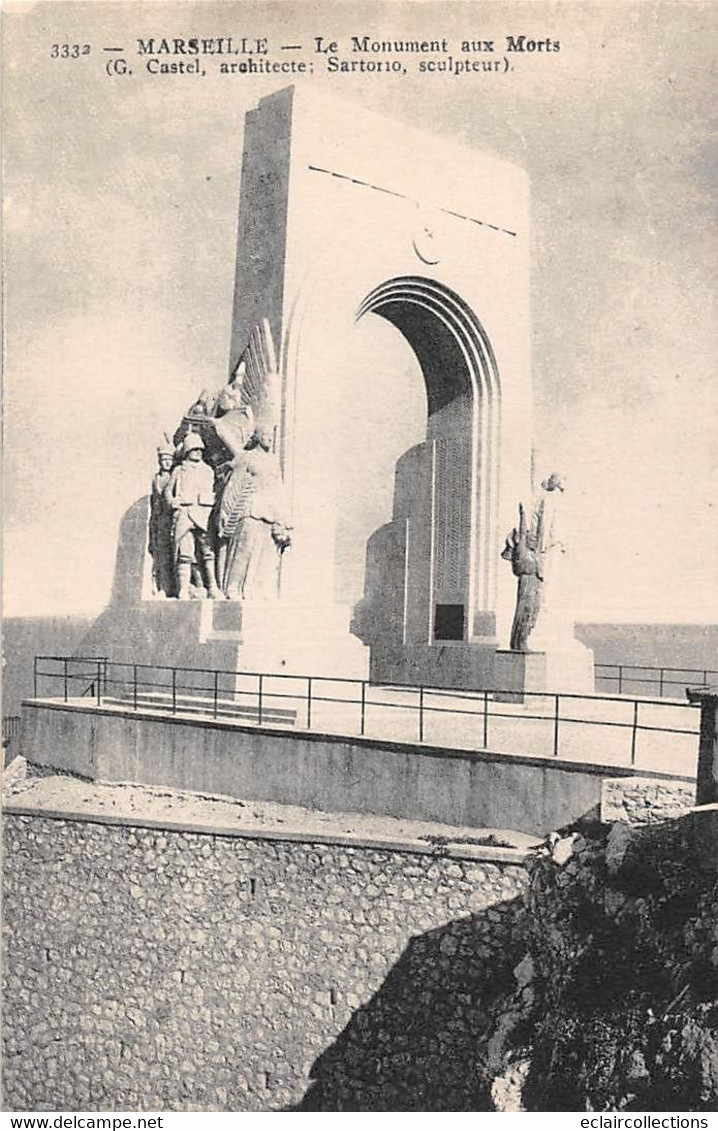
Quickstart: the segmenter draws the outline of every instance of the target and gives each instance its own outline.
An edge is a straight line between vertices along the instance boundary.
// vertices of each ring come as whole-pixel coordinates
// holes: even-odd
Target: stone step
[[[258,703],[243,704],[235,700],[219,697],[217,701],[216,717],[226,719],[242,719],[254,722],[259,722],[259,714]],[[178,693],[175,698],[176,713],[193,714],[204,717],[215,718],[214,700],[213,696],[194,696]],[[173,712],[171,693],[160,692],[146,692],[138,690],[136,701],[137,706],[157,710]],[[295,725],[298,713],[295,709],[278,707],[270,702],[262,702],[262,722],[268,724],[274,722]],[[135,700],[131,691],[114,695],[103,695],[103,705],[134,705]]]

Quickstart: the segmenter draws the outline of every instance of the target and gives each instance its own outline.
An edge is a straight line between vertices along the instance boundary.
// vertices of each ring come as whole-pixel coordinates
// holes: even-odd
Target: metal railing
[[[19,736],[21,730],[22,716],[8,715],[2,717],[2,741],[7,744]]]
[[[447,715],[461,720],[477,719],[480,736],[474,748],[489,750],[499,720],[520,724],[541,722],[550,728],[550,756],[561,758],[568,734],[574,727],[598,727],[627,732],[626,761],[635,766],[638,737],[643,733],[698,736],[698,709],[693,704],[613,695],[542,692],[517,692],[504,689],[461,691],[393,684],[373,684],[368,681],[338,677],[294,675],[286,673],[237,672],[232,670],[116,662],[106,658],[36,656],[34,666],[34,696],[84,704],[90,696],[95,706],[119,706],[139,710],[248,723],[259,726],[303,726],[308,730],[317,729],[317,714],[325,704],[341,705],[340,728],[330,727],[331,733],[378,737],[375,726],[369,727],[369,714],[381,708],[414,720],[411,735],[401,741],[427,742],[427,725]],[[696,722],[696,726],[657,725],[656,714],[662,710],[676,720],[675,711],[694,712],[684,718]],[[626,711],[628,718],[590,718],[598,704],[613,704],[615,712]],[[433,740],[431,745],[447,745],[442,738]]]
[[[672,697],[672,688],[680,689],[681,694],[687,685],[705,685],[712,682],[718,682],[718,669],[702,668],[680,668],[622,664],[596,663],[594,667],[596,685],[600,682],[616,683],[617,695],[630,693],[629,689],[638,685],[645,687],[656,687],[658,698]]]
[[[68,702],[70,698],[93,696],[98,706],[101,704],[108,663],[108,657],[76,657],[37,655],[34,657],[33,674],[33,698],[39,698],[40,679],[43,675],[62,680],[62,700]],[[43,662],[54,663],[61,666],[61,670],[52,672],[41,671],[39,665]],[[91,673],[90,683],[86,683],[82,690],[77,690],[77,681],[87,679]],[[71,683],[75,694],[71,697],[69,693]],[[77,664],[88,670],[77,671]]]

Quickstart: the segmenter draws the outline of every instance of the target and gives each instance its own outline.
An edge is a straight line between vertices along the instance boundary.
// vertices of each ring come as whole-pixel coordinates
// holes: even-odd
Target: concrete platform
[[[603,778],[636,775],[630,767],[440,746],[276,727],[257,727],[235,720],[166,713],[146,708],[134,711],[121,705],[97,707],[82,703],[25,702],[20,752],[33,763],[107,781],[123,781],[304,806],[317,810],[365,813],[470,826],[511,828],[539,836],[586,815],[597,815]],[[641,770],[642,777],[666,776]]]

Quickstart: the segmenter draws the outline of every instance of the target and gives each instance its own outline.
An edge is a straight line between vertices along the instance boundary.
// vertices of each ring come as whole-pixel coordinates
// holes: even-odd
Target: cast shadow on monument
[[[311,1069],[312,1084],[293,1111],[492,1111],[491,1086],[506,1039],[500,1023],[503,999],[508,1002],[515,988],[514,969],[524,955],[523,901],[515,897],[412,938],[374,995],[356,1011],[334,1042],[317,1059]]]
[[[352,609],[351,632],[360,639],[363,644],[372,646],[391,629],[391,625],[386,623],[391,617],[387,610],[387,606],[396,595],[392,577],[385,577],[382,568],[387,546],[392,543],[394,532],[392,523],[385,523],[376,529],[369,537],[366,544],[365,559],[364,588],[361,596]]]
[[[110,600],[110,606],[122,606],[133,605],[138,602],[142,587],[143,570],[147,551],[148,497],[143,496],[130,506],[121,518]]]

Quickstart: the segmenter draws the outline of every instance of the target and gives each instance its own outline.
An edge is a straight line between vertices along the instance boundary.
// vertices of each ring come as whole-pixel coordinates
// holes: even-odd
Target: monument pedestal
[[[494,686],[497,690],[495,696],[498,701],[523,703],[527,693],[552,693],[593,694],[595,689],[593,653],[579,642],[575,640],[545,650],[514,651],[502,649],[496,651],[494,661]]]
[[[297,606],[278,601],[250,603],[235,601],[149,599],[130,606],[109,605],[83,640],[77,652],[87,656],[104,656],[117,662],[250,672],[369,679],[369,650],[349,632],[349,608],[337,605]]]
[[[110,602],[78,647],[78,655],[102,657],[128,664],[148,664],[233,671],[369,679],[369,651],[350,630],[350,607],[330,602],[303,603],[279,598],[253,602],[218,600],[161,598],[151,596],[150,560],[146,552],[148,506],[145,498],[131,506],[121,525],[113,590]]]
[[[492,670],[496,643],[484,643],[446,641],[427,644],[396,644],[377,640],[372,642],[371,653],[371,681],[378,683],[458,689],[481,689],[492,686]]]
[[[334,604],[303,605],[279,600],[262,602],[226,601],[202,601],[201,638],[203,642],[234,643],[236,647],[236,670],[356,679],[369,679],[369,649],[350,633],[350,607]]]

